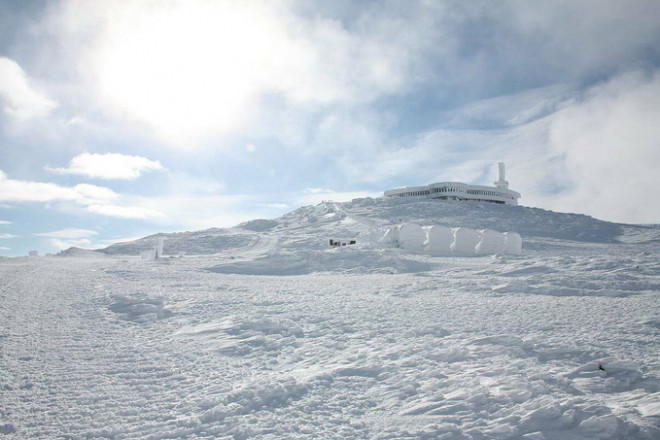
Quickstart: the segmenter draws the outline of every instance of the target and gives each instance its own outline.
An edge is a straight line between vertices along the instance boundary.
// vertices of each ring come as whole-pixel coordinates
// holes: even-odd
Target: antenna
[[[508,188],[508,183],[505,179],[505,166],[504,162],[499,162],[499,180],[495,182],[494,183],[496,187],[506,189]]]

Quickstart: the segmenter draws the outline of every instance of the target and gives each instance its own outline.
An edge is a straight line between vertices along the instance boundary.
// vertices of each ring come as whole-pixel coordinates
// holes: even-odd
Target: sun
[[[195,141],[211,134],[226,133],[242,125],[253,110],[260,92],[285,88],[290,77],[286,74],[305,58],[304,53],[289,36],[274,12],[259,3],[243,2],[222,2],[187,1],[155,4],[147,2],[114,15],[108,25],[94,61],[97,89],[103,101],[116,113],[149,126],[160,136],[173,143],[189,146]]]

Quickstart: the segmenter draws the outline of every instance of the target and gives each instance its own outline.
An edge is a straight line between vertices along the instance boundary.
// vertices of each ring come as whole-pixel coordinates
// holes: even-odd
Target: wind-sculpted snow
[[[278,253],[251,260],[226,263],[209,268],[209,270],[217,273],[255,275],[303,275],[318,272],[325,272],[330,271],[344,273],[408,273],[429,271],[433,266],[429,262],[420,260],[400,252],[385,252],[368,249],[354,248],[348,249],[343,248],[323,251],[314,250]]]
[[[136,295],[130,296],[118,295],[113,297],[113,301],[108,308],[119,315],[124,319],[145,322],[157,319],[162,319],[171,316],[171,312],[164,307],[164,297],[149,297],[145,295]]]
[[[652,440],[660,438],[660,246],[657,228],[614,225],[585,217],[534,211],[542,226],[533,226],[532,218],[508,222],[508,212],[473,204],[462,218],[450,202],[422,217],[416,206],[377,200],[363,200],[345,204],[327,203],[299,210],[270,223],[245,224],[242,228],[179,234],[175,245],[186,257],[147,261],[135,256],[113,256],[71,252],[84,258],[21,258],[0,260],[0,439],[253,439]],[[467,258],[401,248],[372,246],[371,232],[414,221],[430,233],[434,224],[475,229],[512,230],[523,233],[524,247],[522,255],[489,254]],[[327,239],[356,239],[355,245],[330,247]],[[537,232],[554,221],[557,231],[570,232],[570,239],[561,239],[556,231]],[[578,226],[591,229],[579,238]],[[189,253],[194,247],[205,250],[196,255]],[[192,246],[185,240],[196,233]]]

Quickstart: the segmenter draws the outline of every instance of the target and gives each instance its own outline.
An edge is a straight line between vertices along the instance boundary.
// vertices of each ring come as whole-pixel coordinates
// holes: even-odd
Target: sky
[[[71,246],[97,248],[159,232],[173,232],[231,226],[254,218],[273,218],[305,205],[380,195],[387,189],[446,181],[491,185],[497,177],[497,162],[506,162],[509,187],[521,193],[520,205],[590,215],[605,220],[629,223],[660,223],[660,176],[660,2],[653,0],[460,1],[424,0],[243,1],[201,0],[22,0],[0,0],[0,256],[20,256],[31,250],[52,254]]]

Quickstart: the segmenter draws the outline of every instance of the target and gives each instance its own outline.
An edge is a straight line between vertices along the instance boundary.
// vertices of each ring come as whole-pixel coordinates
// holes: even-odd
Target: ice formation
[[[505,235],[496,231],[485,229],[480,232],[481,237],[479,243],[476,245],[475,250],[476,254],[481,255],[485,255],[503,253],[505,246]],[[508,252],[512,254],[516,252]]]
[[[503,253],[517,255],[522,253],[522,238],[518,233],[512,232],[501,233],[490,229],[478,230],[465,227],[450,228],[440,225],[422,227],[413,223],[406,223],[401,225],[389,227],[377,242],[397,245],[400,248],[415,252],[422,252],[438,256],[448,255],[459,256],[490,255]]]
[[[155,255],[156,259],[164,257],[163,256],[163,249],[165,238],[163,237],[158,237],[156,247],[156,251]]]
[[[422,251],[424,243],[426,240],[426,235],[421,226],[411,223],[404,224],[399,227],[398,236],[400,245],[405,249],[412,251]]]
[[[468,256],[475,255],[475,249],[480,240],[480,236],[478,231],[470,228],[460,227],[454,229],[454,240],[450,246],[450,249],[453,254],[464,256]]]
[[[505,238],[504,244],[504,248],[503,252],[507,254],[513,254],[517,255],[522,253],[522,240],[521,236],[517,233],[513,232],[507,232],[503,234]]]
[[[450,254],[450,246],[454,239],[452,230],[447,227],[439,225],[435,225],[427,228],[427,237],[426,248],[429,253],[435,255],[446,255]]]

